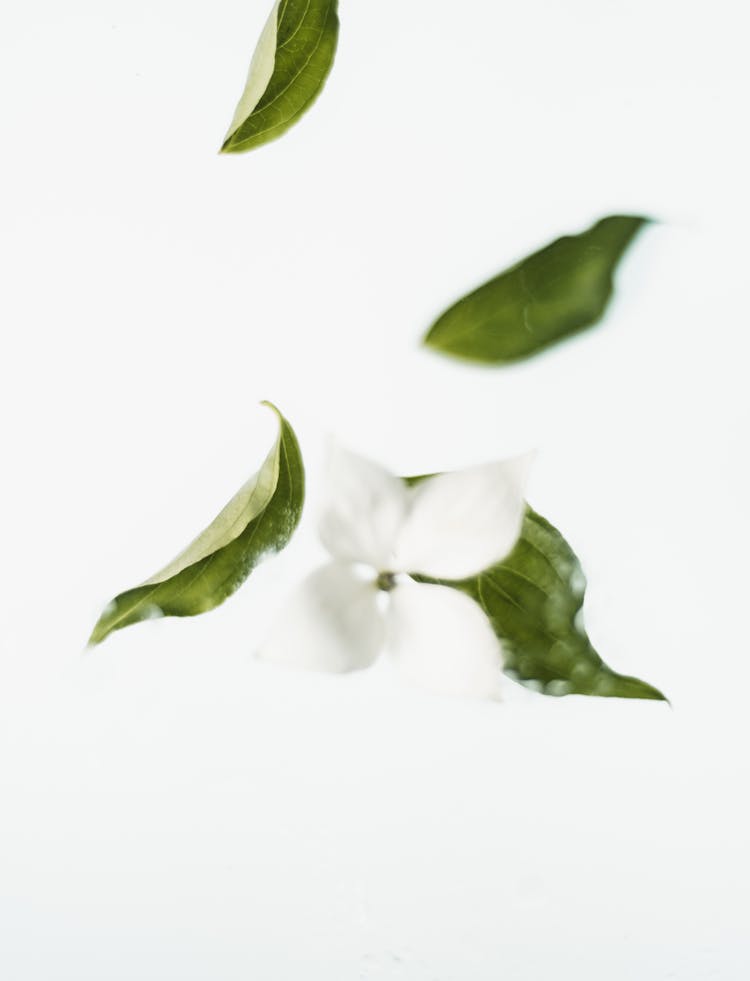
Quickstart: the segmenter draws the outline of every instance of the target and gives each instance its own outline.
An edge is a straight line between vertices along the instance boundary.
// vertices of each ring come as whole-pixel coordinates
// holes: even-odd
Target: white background
[[[2,268],[0,394],[3,470],[0,521],[0,976],[9,981],[357,981],[667,981],[744,981],[750,974],[748,937],[748,475],[747,30],[740,1],[590,0],[343,1],[340,51],[326,90],[312,111],[284,139],[245,156],[217,156],[268,7],[258,0],[15,1],[4,8],[0,33]],[[307,457],[312,510],[325,433],[403,473],[450,468],[538,448],[529,499],[571,539],[590,579],[586,615],[593,641],[611,665],[663,688],[673,705],[569,697],[556,700],[515,688],[503,707],[434,697],[406,688],[385,664],[353,678],[309,676],[256,663],[252,654],[289,588],[319,557],[310,513],[293,545],[215,613],[130,627],[85,656],[84,643],[103,604],[171,559],[261,462],[275,430],[262,398],[275,400],[296,427]],[[613,211],[659,217],[621,264],[618,296],[604,325],[526,365],[502,370],[470,368],[419,349],[420,334],[450,301],[522,255]]]

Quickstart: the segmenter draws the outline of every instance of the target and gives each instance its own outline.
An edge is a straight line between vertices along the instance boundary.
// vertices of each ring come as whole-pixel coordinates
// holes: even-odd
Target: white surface
[[[748,566],[747,71],[743,4],[532,0],[525,3],[343,2],[340,55],[323,97],[305,120],[279,142],[235,159],[216,156],[268,9],[264,2],[70,1],[7,5],[1,19],[0,89],[3,93],[0,415],[3,427],[0,724],[0,975],[13,981],[323,981],[602,981],[743,981],[749,976],[747,800]],[[503,706],[437,698],[408,689],[381,665],[356,677],[317,677],[255,662],[251,655],[289,586],[320,559],[310,521],[291,547],[218,611],[192,621],[161,621],[125,630],[88,657],[80,650],[103,604],[179,552],[262,461],[273,432],[259,399],[272,398],[296,425],[309,463],[312,504],[325,432],[402,473],[451,468],[538,448],[529,500],[569,536],[588,572],[587,620],[594,643],[615,668],[643,676],[669,693],[674,706],[519,695]],[[608,323],[534,362],[504,372],[467,368],[418,350],[419,334],[448,302],[529,250],[614,210],[661,217],[628,256]]]

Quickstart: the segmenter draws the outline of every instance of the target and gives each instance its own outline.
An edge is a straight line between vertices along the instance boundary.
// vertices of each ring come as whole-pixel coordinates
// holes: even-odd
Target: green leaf
[[[520,537],[507,559],[478,576],[479,601],[503,643],[506,673],[551,695],[577,694],[665,700],[657,689],[638,679],[618,674],[606,665],[591,644],[583,625],[582,609],[585,590],[585,579],[579,560],[560,532],[528,506]]]
[[[603,315],[613,292],[613,271],[629,244],[649,219],[631,216],[610,216],[601,220],[580,235],[563,237],[521,261],[455,303],[436,320],[423,340],[425,344],[448,355],[483,363],[502,364],[524,359],[596,323]]]
[[[475,600],[487,615],[503,647],[505,672],[516,681],[550,696],[574,694],[666,700],[661,692],[639,679],[619,674],[606,665],[591,644],[583,625],[582,609],[586,582],[579,560],[559,531],[527,505],[520,536],[511,553],[501,562],[476,576],[460,581],[435,580],[421,575],[412,575],[416,581],[436,583],[461,590]],[[432,475],[402,478],[411,486]]]
[[[211,610],[220,604],[242,584],[258,563],[271,553],[281,551],[292,537],[302,513],[305,483],[303,463],[297,439],[290,425],[272,404],[264,403],[276,413],[279,421],[279,434],[262,467],[241,489],[206,529],[171,563],[140,586],[119,594],[107,607],[94,628],[89,643],[98,644],[114,631],[134,623],[160,616],[192,616]]]
[[[253,56],[245,88],[220,152],[244,152],[280,137],[312,104],[321,90],[333,63],[338,37],[337,0],[278,0],[264,28]]]

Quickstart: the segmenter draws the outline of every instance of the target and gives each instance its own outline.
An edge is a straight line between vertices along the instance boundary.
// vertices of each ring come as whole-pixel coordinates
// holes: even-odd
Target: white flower
[[[320,518],[319,535],[332,560],[303,580],[260,654],[276,662],[323,670],[343,672],[370,667],[384,647],[411,679],[435,691],[495,697],[502,682],[502,650],[486,615],[473,599],[452,587],[414,582],[409,573],[453,581],[477,574],[507,555],[519,536],[524,509],[524,487],[529,457],[489,464],[427,478],[413,487],[373,462],[337,448],[329,454],[327,499]]]

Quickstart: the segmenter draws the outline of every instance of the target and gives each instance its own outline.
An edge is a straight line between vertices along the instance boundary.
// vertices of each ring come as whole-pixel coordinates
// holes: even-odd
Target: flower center
[[[396,577],[394,573],[388,572],[380,572],[377,577],[375,582],[377,589],[378,589],[384,592],[389,592],[393,590],[396,585]]]

